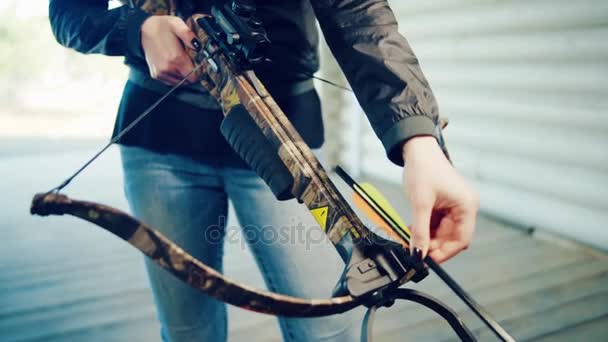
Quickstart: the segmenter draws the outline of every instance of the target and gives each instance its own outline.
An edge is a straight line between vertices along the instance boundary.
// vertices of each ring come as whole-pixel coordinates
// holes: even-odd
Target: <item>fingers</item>
[[[438,263],[442,263],[451,258],[466,248],[460,241],[449,241],[442,243],[438,249],[435,249],[430,252],[429,255],[434,261]]]
[[[173,86],[177,84],[181,81],[182,77],[180,77],[177,75],[169,73],[162,73],[164,74],[160,74],[157,76],[153,78],[157,80],[158,80],[170,86]]]
[[[180,62],[177,67],[180,74],[182,78],[189,74],[187,83],[193,83],[197,81],[197,77],[196,73],[191,73],[194,68],[194,65],[188,56],[187,58],[185,58],[181,61]]]
[[[431,245],[432,245],[430,250],[429,255],[434,261],[438,263],[442,263],[446,261],[464,250],[468,249],[471,243],[472,231],[470,235],[463,236],[456,240],[449,240],[445,241],[437,240],[432,242]]]
[[[445,261],[467,247],[471,239],[478,207],[478,201],[475,194],[462,177],[456,171],[448,161],[434,138],[430,137],[416,137],[407,141],[403,146],[403,159],[407,160],[404,170],[404,185],[413,209],[412,245],[414,252],[416,248],[422,249],[423,255],[430,254],[439,261]]]
[[[416,248],[421,249],[423,258],[426,255],[429,249],[430,237],[430,221],[433,205],[432,201],[418,201],[413,203],[413,217],[414,221],[411,230],[411,241],[412,251],[415,251]]]
[[[172,58],[167,58],[167,60],[156,67],[151,68],[151,77],[170,85],[174,85],[182,81],[185,76],[189,75],[187,80],[185,83],[191,84],[197,81],[197,77],[196,73],[190,73],[195,68],[189,57],[184,53]]]
[[[172,30],[175,35],[180,39],[183,45],[192,49],[197,50],[200,48],[200,43],[198,42],[197,37],[187,25],[184,21],[176,17],[172,24]]]
[[[476,220],[476,215],[478,208],[478,201],[475,196],[471,196],[474,197],[471,201],[467,201],[459,208],[454,208],[450,214],[442,219],[435,232],[433,240],[430,245],[430,250],[429,254],[433,260],[439,263],[446,261],[469,247],[473,236]]]
[[[193,62],[186,49],[200,50],[201,46],[195,35],[181,18],[172,16],[158,16],[147,20],[142,27],[142,48],[144,49],[146,61],[149,67],[151,76],[155,79],[172,86],[178,84],[187,76],[186,84],[197,82],[197,75],[191,71],[195,68]]]
[[[172,23],[172,31],[181,41],[184,46],[194,50],[198,50],[202,47],[196,36],[184,21],[180,18],[176,18]],[[194,68],[193,62],[185,51],[177,59],[172,61],[173,66],[182,78],[189,74]],[[193,83],[197,81],[197,76],[193,73],[188,78],[188,83]]]

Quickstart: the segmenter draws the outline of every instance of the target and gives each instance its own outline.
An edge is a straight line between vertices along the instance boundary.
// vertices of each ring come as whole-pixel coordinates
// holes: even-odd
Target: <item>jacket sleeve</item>
[[[97,53],[112,56],[125,56],[128,61],[141,62],[144,58],[140,40],[141,26],[144,20],[148,18],[149,14],[138,8],[131,8],[125,5],[108,11],[108,1],[104,0],[51,0],[49,4],[49,17],[52,30],[58,42],[65,47],[71,48],[83,53]]]
[[[416,136],[427,135],[435,136],[438,119],[438,107],[434,96],[415,55],[405,38],[399,33],[396,19],[386,0],[311,0],[316,15],[329,46],[351,85],[376,134],[383,144],[389,159],[397,165],[403,165],[402,146],[409,139]]]

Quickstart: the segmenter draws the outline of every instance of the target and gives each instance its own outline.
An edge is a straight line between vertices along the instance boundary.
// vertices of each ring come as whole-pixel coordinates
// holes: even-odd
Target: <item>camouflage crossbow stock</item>
[[[221,125],[222,134],[239,155],[262,177],[279,200],[296,199],[309,209],[344,261],[346,267],[330,299],[303,299],[256,289],[237,283],[196,259],[153,228],[121,211],[105,205],[72,199],[59,192],[111,145],[116,142],[145,117],[186,80],[189,75],[160,98],[62,184],[46,193],[37,194],[32,201],[31,213],[39,215],[71,215],[96,224],[128,242],[176,277],[216,299],[243,308],[266,314],[294,317],[316,317],[341,313],[362,305],[369,307],[362,328],[362,341],[371,340],[372,319],[377,308],[392,305],[397,298],[414,301],[433,310],[446,320],[462,340],[471,341],[476,339],[453,311],[433,297],[411,289],[399,289],[401,285],[410,280],[418,282],[428,274],[427,265],[504,341],[515,340],[436,263],[428,257],[421,263],[411,258],[407,246],[410,232],[384,201],[366,187],[358,184],[341,169],[337,172],[353,190],[357,201],[362,202],[374,221],[395,239],[383,239],[365,226],[338,191],[321,165],[252,70],[252,66],[263,61],[263,49],[270,43],[264,30],[254,15],[255,8],[252,2],[240,0],[213,7],[210,15],[196,14],[187,22],[202,44],[189,52],[196,65],[194,70],[203,85],[221,104],[225,117]],[[176,14],[175,1],[158,1],[146,0],[130,2],[155,15]]]

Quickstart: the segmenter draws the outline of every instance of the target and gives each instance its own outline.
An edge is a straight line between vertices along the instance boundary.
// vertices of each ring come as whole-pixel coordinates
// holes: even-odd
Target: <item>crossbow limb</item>
[[[341,313],[360,305],[371,307],[362,336],[363,340],[370,341],[371,318],[378,307],[389,306],[397,299],[412,300],[430,308],[445,318],[463,340],[471,341],[475,339],[456,314],[436,299],[412,290],[398,289],[402,284],[411,280],[418,282],[428,274],[425,264],[412,259],[407,249],[399,243],[381,238],[364,225],[338,191],[319,162],[252,70],[253,65],[263,61],[263,51],[269,42],[263,29],[253,15],[254,6],[250,2],[243,0],[212,8],[211,15],[194,15],[187,22],[201,42],[200,49],[188,50],[196,66],[194,70],[204,86],[220,103],[225,116],[221,126],[222,133],[231,146],[264,180],[279,200],[295,198],[309,209],[338,251],[346,267],[331,299],[303,299],[255,289],[230,279],[193,257],[155,229],[119,210],[98,203],[74,200],[58,192],[96,158],[153,110],[157,105],[186,80],[189,75],[165,94],[72,176],[51,191],[36,195],[32,202],[31,213],[43,216],[68,214],[89,221],[122,238],[181,280],[215,298],[242,308],[262,313],[291,317],[315,317]],[[130,1],[153,14],[176,14],[175,1],[147,1]],[[511,337],[507,334],[501,339],[511,341]],[[440,141],[445,153],[445,145]]]
[[[66,214],[86,220],[112,233],[132,245],[163,268],[184,282],[216,299],[242,308],[261,313],[284,316],[311,317],[331,315],[347,311],[361,303],[350,295],[325,299],[303,299],[260,290],[241,284],[223,275],[194,257],[175,244],[156,229],[143,223],[124,212],[108,206],[92,202],[75,200],[61,194],[47,194],[37,195],[32,202],[31,213],[42,216]]]

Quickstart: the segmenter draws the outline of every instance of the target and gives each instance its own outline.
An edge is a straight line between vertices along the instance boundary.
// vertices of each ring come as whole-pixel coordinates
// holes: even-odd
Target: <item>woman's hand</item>
[[[413,256],[422,259],[428,253],[435,262],[442,263],[468,247],[471,241],[475,226],[476,216],[479,206],[478,195],[457,172],[444,155],[435,138],[426,136],[412,138],[403,146],[403,156],[405,161],[404,176],[403,182],[413,209],[413,219],[411,243]]]
[[[194,66],[191,59],[185,49],[186,46],[194,50],[197,39],[195,35],[181,18],[174,16],[151,16],[143,22],[141,29],[141,43],[145,54],[145,58],[150,71],[151,77],[169,85],[174,85],[178,83],[193,70]],[[193,83],[198,79],[194,72],[188,79],[188,82]]]

